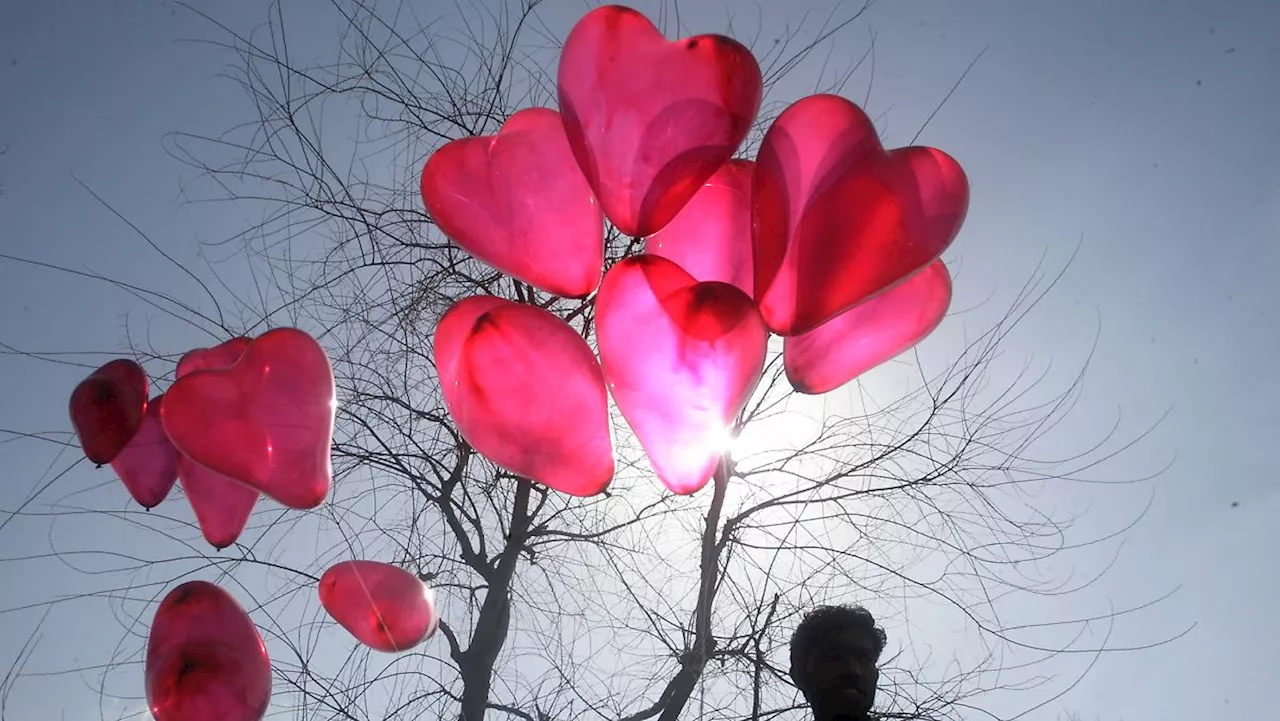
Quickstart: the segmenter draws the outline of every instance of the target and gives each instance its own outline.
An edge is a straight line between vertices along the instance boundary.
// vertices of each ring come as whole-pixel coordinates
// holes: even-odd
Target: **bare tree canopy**
[[[249,223],[208,250],[250,266],[172,267],[189,292],[185,296],[63,267],[118,287],[217,341],[288,325],[320,338],[334,365],[339,401],[334,447],[334,487],[324,507],[302,514],[261,502],[241,542],[215,553],[174,498],[153,512],[59,505],[52,513],[109,516],[141,544],[111,549],[78,548],[64,539],[50,554],[72,564],[82,554],[93,585],[83,593],[111,605],[123,628],[120,646],[84,663],[103,696],[138,699],[145,630],[160,598],[176,583],[194,577],[217,581],[239,598],[259,626],[271,654],[275,682],[270,719],[597,719],[613,721],[806,718],[804,704],[788,673],[788,644],[798,620],[817,604],[857,603],[869,608],[889,631],[876,712],[885,719],[1014,719],[1042,710],[1072,687],[1102,653],[1123,649],[1109,639],[1111,625],[1144,606],[1102,609],[1093,617],[1064,618],[1057,601],[1089,588],[1108,569],[1068,570],[1081,549],[1120,543],[1131,522],[1100,536],[1080,532],[1076,512],[1040,502],[1047,489],[1065,486],[1106,494],[1110,480],[1105,465],[1146,436],[1105,427],[1066,458],[1042,450],[1080,393],[1086,363],[1065,387],[1048,389],[1043,375],[1000,359],[1001,342],[1032,314],[1061,273],[1037,271],[999,321],[969,339],[943,368],[917,364],[911,387],[887,400],[852,391],[831,402],[794,394],[784,375],[780,345],[772,345],[764,377],[734,430],[737,440],[707,490],[681,497],[662,489],[625,421],[613,414],[618,473],[608,492],[588,499],[565,496],[501,470],[467,445],[444,406],[431,353],[436,321],[467,294],[488,294],[549,309],[595,346],[595,301],[553,297],[476,261],[442,236],[422,206],[417,178],[429,153],[452,139],[494,133],[512,113],[530,106],[555,107],[555,59],[565,32],[541,0],[482,0],[461,4],[331,0],[332,37],[296,36],[285,4],[273,2],[263,25],[248,35],[205,15],[229,62],[224,75],[241,88],[258,114],[219,136],[174,132],[166,147],[194,171],[183,191],[192,202],[220,202]],[[724,29],[757,53],[765,79],[765,107],[742,154],[751,157],[771,119],[804,91],[848,94],[856,72],[868,73],[875,48],[858,26],[867,4],[833,3],[833,13],[781,31],[751,24],[753,13],[727,17]],[[442,619],[437,636],[409,652],[386,656],[361,647],[324,615],[314,589],[325,568],[352,557],[394,562],[434,588]],[[130,331],[130,344],[160,387],[172,379],[182,349]],[[913,634],[925,615],[968,638],[968,649],[936,655],[929,641]],[[36,634],[10,645],[13,664],[0,689],[6,695],[19,685]],[[642,243],[609,229],[605,267],[642,252]],[[838,69],[821,58],[861,43],[867,47]],[[75,447],[68,433],[30,433],[33,442]],[[678,8],[667,4],[655,21],[675,38]],[[32,505],[0,518],[42,513]]]

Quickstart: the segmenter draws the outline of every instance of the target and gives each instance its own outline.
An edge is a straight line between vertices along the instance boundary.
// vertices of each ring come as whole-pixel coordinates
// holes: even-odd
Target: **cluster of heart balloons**
[[[445,402],[463,436],[476,450],[506,469],[568,494],[590,496],[605,490],[615,472],[607,409],[610,392],[662,482],[675,493],[694,493],[709,481],[725,450],[724,438],[762,376],[770,332],[783,337],[785,371],[794,390],[814,394],[829,392],[915,345],[939,325],[951,301],[951,277],[939,257],[957,235],[968,209],[968,181],[956,160],[928,146],[885,150],[869,117],[850,100],[826,94],[804,97],[787,108],[769,127],[755,160],[734,159],[760,109],[763,77],[749,49],[727,36],[703,35],[669,42],[644,15],[623,6],[604,6],[583,15],[564,43],[558,71],[559,111],[533,107],[514,114],[494,136],[457,139],[429,157],[420,178],[424,205],[441,231],[474,257],[535,288],[572,299],[594,295],[598,356],[567,322],[540,307],[487,296],[465,297],[446,312],[437,328],[434,353]],[[619,231],[645,243],[645,253],[623,259],[604,273],[605,218]]]
[[[214,347],[191,350],[179,360],[175,380],[167,392],[148,399],[148,376],[132,359],[113,359],[77,385],[70,400],[71,419],[87,458],[98,465],[110,464],[137,503],[149,509],[160,504],[180,481],[206,540],[217,549],[235,543],[261,493],[294,510],[313,509],[325,501],[332,479],[330,454],[336,404],[333,370],[323,349],[316,340],[301,330],[281,327],[254,338],[237,337]],[[239,604],[217,584],[194,580],[172,590],[160,604],[149,634],[145,673],[147,697],[154,717],[160,721],[257,721],[263,717],[270,697],[270,660],[256,628]],[[334,620],[367,647],[386,652],[406,651],[432,635],[439,624],[432,592],[420,579],[395,565],[355,559],[333,565],[321,577],[318,590],[321,604]]]

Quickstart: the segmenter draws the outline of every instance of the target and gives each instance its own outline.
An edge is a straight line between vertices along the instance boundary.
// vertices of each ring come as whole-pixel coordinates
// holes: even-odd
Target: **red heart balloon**
[[[672,260],[699,281],[720,281],[736,286],[749,296],[753,295],[754,280],[753,275],[754,262],[751,238],[751,199],[754,162],[747,160],[730,160],[713,175],[666,227],[646,239],[645,252]]]
[[[271,694],[271,674],[269,657],[257,629],[239,604],[222,588],[206,581],[190,581],[173,589],[160,604],[149,633],[145,667],[146,694],[152,714],[157,721],[259,721],[265,714]]]
[[[333,372],[323,348],[312,337],[297,329],[283,328],[269,331],[251,342],[238,362],[224,369],[211,368],[192,372],[175,381],[168,391],[162,414],[165,429],[178,450],[203,467],[254,488],[290,508],[311,509],[323,502],[331,482],[330,452],[336,403]]]
[[[786,337],[808,332],[836,315],[883,292],[933,262],[947,248],[958,232],[968,208],[968,181],[958,163],[940,150],[918,146],[884,152],[868,117],[850,101],[831,95],[814,95],[796,102],[779,116],[765,136],[758,159],[753,189],[756,299],[771,330]]]
[[[203,467],[185,455],[179,454],[178,467],[178,476],[188,501],[192,508],[203,536],[208,543],[219,550],[235,543],[245,528],[260,495],[258,491],[233,479]]]
[[[105,364],[78,384],[72,393],[69,406],[71,421],[87,458],[99,466],[109,463],[124,449],[141,425],[146,409],[148,394],[148,380],[144,370],[136,362],[126,359],[116,359]]]
[[[136,433],[110,464],[134,500],[147,509],[155,507],[167,497],[177,479],[178,453],[169,440],[163,429],[160,416],[163,398],[163,393],[153,398],[148,402],[145,413]]]
[[[676,494],[692,493],[706,485],[727,447],[729,429],[762,376],[769,334],[752,300],[737,287],[721,282],[699,282],[673,262],[653,255],[639,255],[619,261],[606,273],[596,300],[598,342],[603,369],[613,397],[646,452],[660,480]]]
[[[439,623],[431,590],[414,575],[394,565],[368,561],[356,560],[336,564],[325,572],[319,581],[319,595],[323,606],[332,618],[362,643],[376,650],[392,653],[405,651],[417,645],[434,633]]]
[[[586,341],[563,320],[540,308],[486,296],[462,299],[443,315],[435,332],[434,355],[445,404],[464,438],[480,453],[509,471],[573,496],[592,496],[605,490],[614,473],[607,394],[600,366]]]
[[[604,257],[604,225],[601,211],[572,154],[559,113],[545,108],[529,108],[513,114],[496,135],[455,140],[441,147],[427,160],[420,183],[424,203],[438,227],[461,247],[498,270],[556,295],[584,298],[599,285]]]
[[[951,302],[952,284],[949,272],[940,259],[928,267],[887,291],[838,315],[810,332],[784,339],[784,362],[787,376],[793,388],[801,393],[820,394],[833,390],[917,344],[938,327]]]
[[[603,6],[581,17],[564,43],[558,73],[560,110],[574,155],[609,219],[624,233],[635,237],[651,235],[666,225],[713,174],[732,157],[750,129],[760,108],[762,89],[761,71],[751,52],[737,41],[720,35],[703,35],[669,42],[645,16],[627,7]]]

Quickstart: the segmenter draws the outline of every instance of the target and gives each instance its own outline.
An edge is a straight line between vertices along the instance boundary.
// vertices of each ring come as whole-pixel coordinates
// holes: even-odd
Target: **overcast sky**
[[[875,75],[856,75],[847,92],[879,119],[889,146],[908,143],[976,55],[982,59],[920,138],[960,159],[972,183],[968,223],[946,258],[956,271],[956,314],[921,347],[921,359],[937,370],[958,352],[964,337],[994,322],[1042,257],[1055,269],[1081,248],[1067,275],[1005,347],[1010,359],[1054,364],[1051,378],[1063,383],[1098,343],[1080,402],[1056,436],[1069,454],[1120,419],[1122,433],[1137,434],[1171,411],[1153,435],[1105,470],[1107,479],[1141,478],[1173,462],[1157,481],[1098,509],[1100,526],[1140,511],[1154,488],[1154,503],[1105,581],[1062,614],[1087,614],[1108,598],[1120,606],[1180,588],[1167,602],[1122,624],[1121,642],[1144,643],[1196,626],[1184,639],[1149,652],[1104,657],[1064,701],[1031,717],[1052,718],[1068,707],[1085,719],[1254,720],[1275,716],[1272,686],[1280,673],[1278,487],[1271,460],[1280,431],[1280,385],[1275,372],[1280,330],[1280,4],[1271,0],[951,0],[882,0],[848,36],[853,59],[875,38]],[[225,238],[255,219],[233,206],[183,205],[178,182],[190,174],[165,153],[161,136],[175,130],[215,133],[254,117],[237,88],[215,77],[232,56],[182,39],[219,37],[207,22],[169,2],[48,2],[10,3],[0,27],[0,176],[0,253],[104,273],[150,289],[192,295],[189,283],[77,183],[82,181],[183,262],[196,262],[196,242]],[[14,262],[0,260],[0,342],[25,352],[120,351],[126,323],[133,334],[167,326],[139,301],[111,288]],[[67,430],[66,397],[85,369],[0,355],[0,429]],[[7,663],[44,611],[11,609],[100,585],[66,562],[47,559],[0,564],[0,663]],[[30,670],[48,671],[105,661],[122,635],[110,603],[100,599],[54,608],[44,644]],[[115,717],[127,708],[100,701],[88,675],[35,677],[8,700],[12,719]],[[117,542],[90,519],[26,519],[0,530],[0,557],[46,553],[69,538],[80,548]],[[30,441],[0,444],[0,509],[12,510],[72,459]],[[682,33],[725,31],[726,7],[754,19],[754,3],[687,3],[682,9]],[[81,465],[47,492],[67,504],[113,480]],[[265,20],[265,3],[194,3],[237,28]],[[581,1],[547,0],[546,24],[564,30],[586,7]],[[829,2],[792,0],[766,14],[771,28]],[[294,25],[321,46],[335,38],[336,27],[301,13]],[[209,342],[209,338],[150,339],[174,350]],[[867,377],[890,389],[900,362]],[[790,83],[774,98],[799,98],[809,88]]]

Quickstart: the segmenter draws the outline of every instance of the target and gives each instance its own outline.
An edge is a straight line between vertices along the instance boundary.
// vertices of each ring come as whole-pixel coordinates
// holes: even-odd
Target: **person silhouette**
[[[795,630],[790,643],[790,674],[793,681],[803,694],[812,711],[814,721],[868,721],[874,701],[879,675],[878,662],[887,640],[886,632],[877,625],[871,613],[859,605],[820,606],[807,613]]]

